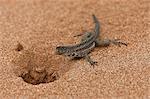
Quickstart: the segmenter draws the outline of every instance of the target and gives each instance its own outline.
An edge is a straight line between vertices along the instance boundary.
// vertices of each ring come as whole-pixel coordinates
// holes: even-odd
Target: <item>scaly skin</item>
[[[92,42],[93,44],[93,40],[94,41],[98,38],[99,34],[99,27],[100,27],[98,19],[94,16],[96,15],[93,15],[93,19],[95,24],[95,30],[94,31],[96,32],[92,33],[94,34],[89,37],[85,39],[87,40],[75,45],[65,46],[58,46],[56,49],[57,54],[62,54],[71,53],[75,51],[80,51],[78,50],[86,49],[86,47],[90,45]]]
[[[92,60],[88,54],[97,46],[104,46],[102,47],[108,46],[112,43],[119,46],[121,45],[125,45],[128,46],[126,45],[128,44],[117,41],[120,39],[116,39],[112,40],[108,39],[101,40],[98,38],[100,33],[99,31],[100,27],[100,25],[98,19],[94,16],[96,15],[93,15],[93,19],[95,23],[95,27],[94,32],[88,32],[84,34],[83,35],[81,39],[81,42],[79,44],[68,46],[59,46],[56,48],[56,52],[59,54],[63,54],[67,56],[68,56],[73,59],[76,58],[84,58],[92,65],[93,65],[98,62],[92,61]]]

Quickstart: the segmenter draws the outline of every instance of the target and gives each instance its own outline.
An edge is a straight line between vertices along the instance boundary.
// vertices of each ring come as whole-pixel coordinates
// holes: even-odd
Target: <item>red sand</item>
[[[134,99],[137,98],[143,98],[147,99],[150,98],[150,27],[150,4],[149,0],[56,0],[0,0],[0,76],[0,96],[12,98],[13,97],[35,98],[39,97],[44,98],[52,97],[63,98],[70,98],[70,95],[81,97],[96,98],[130,98]],[[101,23],[101,38],[118,38],[128,43],[127,47],[123,46],[119,47],[112,45],[106,48],[97,48],[89,55],[98,62],[97,66],[93,69],[84,59],[71,61],[67,58],[63,56],[55,55],[55,47],[64,44],[73,44],[79,42],[81,39],[73,36],[92,29],[94,25],[91,16],[93,13],[97,16]],[[50,83],[42,83],[37,85],[33,85],[25,82],[20,76],[22,73],[26,73],[31,67],[33,71],[31,79],[35,81],[42,78],[39,73],[34,73],[34,69],[41,71],[42,75],[50,75],[46,82]],[[53,76],[51,79],[51,75],[55,70],[59,76],[53,83]],[[18,41],[23,47],[18,53],[16,50]],[[46,70],[46,72],[42,71]]]

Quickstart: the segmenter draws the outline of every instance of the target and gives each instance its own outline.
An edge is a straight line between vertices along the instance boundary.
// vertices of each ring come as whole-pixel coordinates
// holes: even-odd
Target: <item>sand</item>
[[[50,98],[91,98],[109,98],[113,99],[117,98],[121,99],[150,98],[150,25],[150,4],[149,0],[56,0],[0,0],[0,91],[0,96],[4,98]],[[116,38],[120,39],[124,42],[128,43],[128,46],[122,46],[120,47],[113,45],[103,48],[95,48],[90,55],[92,59],[98,62],[94,68],[87,62],[83,59],[77,60],[70,60],[69,58],[55,54],[55,48],[60,45],[75,44],[80,42],[81,37],[74,37],[74,36],[87,31],[91,31],[94,26],[91,15],[94,13],[101,22],[101,39],[109,38],[112,39]]]

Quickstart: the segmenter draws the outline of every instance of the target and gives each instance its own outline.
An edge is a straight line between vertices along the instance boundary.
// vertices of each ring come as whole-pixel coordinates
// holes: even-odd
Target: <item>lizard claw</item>
[[[99,62],[93,61],[91,61],[90,64],[94,69],[94,66]]]

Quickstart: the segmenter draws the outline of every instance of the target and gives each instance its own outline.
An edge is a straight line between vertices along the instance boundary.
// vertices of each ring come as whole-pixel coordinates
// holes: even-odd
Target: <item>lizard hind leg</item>
[[[95,43],[96,41],[96,46],[105,47],[109,46],[111,42],[109,39],[99,40],[101,39],[96,39]]]
[[[111,43],[116,45],[120,47],[122,45],[128,46],[127,45],[127,44],[120,41],[119,40],[121,39],[116,39],[112,40],[108,39],[101,40],[97,39],[96,42],[96,46],[98,46],[105,47],[110,45]]]
[[[83,35],[81,39],[81,42],[85,42],[94,34],[91,32],[87,32],[84,34]]]

